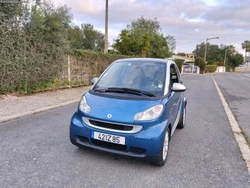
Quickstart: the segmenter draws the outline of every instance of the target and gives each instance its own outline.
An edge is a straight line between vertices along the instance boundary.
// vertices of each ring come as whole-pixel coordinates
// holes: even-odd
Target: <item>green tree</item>
[[[227,59],[228,64],[233,70],[234,72],[236,66],[237,68],[238,66],[243,64],[244,63],[244,59],[242,54],[236,53],[235,54],[229,55]]]
[[[105,37],[104,34],[99,31],[97,31],[96,34],[95,49],[96,51],[100,51],[103,52],[104,50],[105,41]]]
[[[16,24],[18,23],[17,18],[18,20],[18,16],[22,16],[23,5],[21,1],[17,1],[16,3],[7,3],[1,2],[0,5],[0,25],[2,26],[7,24]],[[8,26],[12,27],[10,25]]]
[[[82,27],[83,37],[83,49],[90,50],[94,50],[95,48],[96,32],[94,29],[93,25],[89,24],[82,24],[81,27]]]
[[[71,26],[68,30],[68,39],[70,43],[70,48],[73,49],[81,49],[82,47],[82,43],[83,37],[81,29],[77,26]]]
[[[148,54],[149,57],[157,58],[161,58],[170,57],[170,54],[167,42],[165,39],[166,38],[162,35],[154,34],[156,35],[152,36],[150,43],[150,46]]]
[[[94,29],[93,25],[89,24],[82,24],[81,27],[83,37],[82,42],[82,49],[89,50],[102,51],[104,48],[104,34]]]
[[[142,40],[142,49],[141,53],[143,57],[146,57],[147,55],[148,50],[149,52],[150,44],[150,36],[148,34],[144,34]]]
[[[150,36],[156,34],[160,34],[161,29],[159,21],[158,22],[157,18],[151,19],[147,19],[142,16],[136,20],[133,20],[131,24],[127,25],[127,29],[130,33],[132,38],[139,39],[139,41],[142,37],[142,36],[146,34]]]
[[[126,30],[122,30],[120,36],[120,38],[115,40],[115,42],[112,47],[120,53],[124,55],[140,55],[141,46],[140,45],[138,40],[132,38],[128,31]]]
[[[200,56],[198,57],[204,57],[206,44],[203,42],[201,44],[197,44],[194,51],[193,52],[196,57]]]
[[[224,46],[224,52],[223,50],[224,55],[226,52],[226,58],[227,56],[226,61],[227,67],[229,67],[234,71],[236,67],[244,63],[244,59],[242,54],[238,53],[233,45],[228,45],[230,46]]]
[[[119,38],[115,40],[113,46],[114,50],[121,54],[128,55],[139,55],[145,57],[154,57],[163,58],[171,56],[171,52],[175,49],[175,41],[174,37],[169,35],[165,37],[161,32],[161,28],[159,23],[156,18],[152,20],[150,19],[145,19],[143,16],[138,19],[131,22],[131,24],[127,25],[127,29],[122,30]]]
[[[224,62],[225,53],[226,53],[227,59],[226,58],[227,66],[234,70],[236,66],[240,65],[242,63],[241,58],[242,55],[238,53],[233,45],[222,45],[224,44],[218,45],[210,45],[208,42],[207,47],[207,59],[208,65],[218,64],[218,62]],[[194,53],[196,57],[202,57],[204,56],[205,48],[205,43],[201,43],[201,44],[196,45],[196,49],[192,52]]]
[[[176,55],[185,56],[186,56],[186,53],[182,52],[180,52]]]
[[[176,38],[175,40],[174,36],[169,35],[165,37],[165,38],[167,42],[168,48],[169,46],[169,50],[172,54],[176,48]]]
[[[224,58],[223,51],[218,45],[212,45],[209,43],[207,43],[207,51],[206,60],[208,63],[209,64],[213,64],[214,62],[223,61],[223,56]],[[203,42],[204,43],[198,44],[196,45],[196,49],[192,52],[196,55],[194,56],[204,57],[205,53],[206,44]]]

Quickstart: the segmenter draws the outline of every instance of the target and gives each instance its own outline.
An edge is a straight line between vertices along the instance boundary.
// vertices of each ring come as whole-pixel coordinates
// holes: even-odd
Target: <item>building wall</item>
[[[216,72],[225,72],[225,67],[223,66],[218,66]]]
[[[241,67],[237,67],[235,68],[235,72],[241,72],[250,71],[250,63],[248,63],[246,64]]]

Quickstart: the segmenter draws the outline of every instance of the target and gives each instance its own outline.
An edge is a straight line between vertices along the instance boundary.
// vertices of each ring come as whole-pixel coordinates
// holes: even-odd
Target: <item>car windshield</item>
[[[162,96],[164,92],[165,80],[166,64],[161,62],[139,61],[119,61],[112,64],[109,68],[102,76],[97,83],[93,89],[93,90],[103,92],[112,92],[127,93],[141,95],[146,95],[150,97],[158,96]]]

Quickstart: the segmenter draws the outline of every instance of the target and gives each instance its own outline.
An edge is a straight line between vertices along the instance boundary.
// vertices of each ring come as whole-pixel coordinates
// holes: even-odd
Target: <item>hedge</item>
[[[212,73],[216,71],[217,67],[217,65],[206,65],[205,70],[206,73]]]
[[[124,58],[128,58],[128,56],[110,54],[98,53],[90,51],[78,50],[73,50],[68,53],[59,57],[49,58],[45,58],[46,54],[40,54],[28,52],[23,56],[11,56],[14,58],[4,58],[0,59],[0,66],[2,67],[0,71],[0,94],[15,93],[23,94],[27,94],[54,89],[87,85],[89,85],[92,78],[98,76],[115,60]],[[70,68],[70,80],[69,78],[68,69]],[[70,61],[70,67],[68,66]]]

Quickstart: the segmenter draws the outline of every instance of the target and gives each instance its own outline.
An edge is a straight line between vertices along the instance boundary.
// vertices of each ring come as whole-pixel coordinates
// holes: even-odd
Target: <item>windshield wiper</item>
[[[103,93],[107,90],[103,88],[101,89],[94,89],[95,92],[99,92]]]
[[[107,92],[111,92],[126,93],[138,95],[145,95],[151,97],[155,97],[155,95],[151,93],[141,90],[128,88],[127,88],[111,87],[106,90],[104,91]]]

